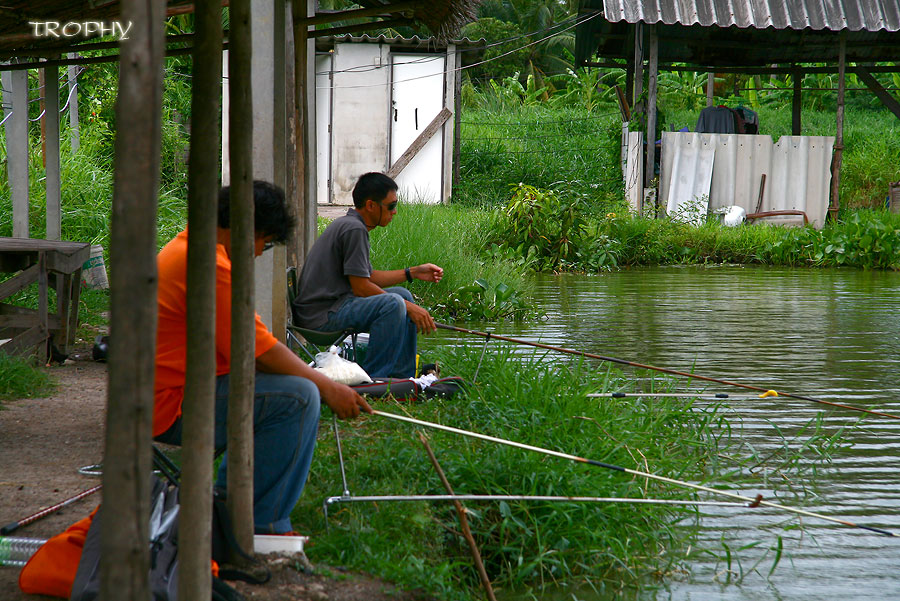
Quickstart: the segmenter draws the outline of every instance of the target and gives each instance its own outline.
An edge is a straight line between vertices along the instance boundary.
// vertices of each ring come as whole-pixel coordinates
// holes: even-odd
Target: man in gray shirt
[[[393,271],[379,271],[371,268],[369,232],[379,226],[386,227],[397,212],[397,184],[385,174],[373,172],[360,177],[353,190],[354,207],[344,216],[333,221],[316,241],[307,258],[300,276],[298,297],[294,300],[293,309],[296,322],[301,327],[325,331],[335,331],[349,328],[371,334],[363,367],[371,377],[407,378],[415,375],[416,331],[428,334],[436,330],[434,321],[427,310],[413,303],[413,297],[407,289],[393,285],[416,279],[438,283],[442,277],[443,269],[430,263]]]

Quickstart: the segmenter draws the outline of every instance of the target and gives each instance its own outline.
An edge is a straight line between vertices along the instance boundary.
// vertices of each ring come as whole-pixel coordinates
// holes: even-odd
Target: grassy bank
[[[738,488],[762,474],[744,468],[761,463],[786,469],[791,488],[781,492],[789,499],[802,494],[811,476],[796,472],[796,457],[787,449],[802,448],[812,462],[827,461],[840,439],[802,431],[807,447],[785,440],[784,455],[762,457],[732,437],[727,407],[697,407],[689,399],[599,399],[586,397],[587,393],[634,388],[623,373],[600,366],[531,353],[513,355],[510,348],[492,344],[471,390],[453,399],[404,404],[377,402],[375,408],[674,478]],[[467,503],[472,530],[494,585],[509,594],[555,585],[622,586],[651,581],[681,568],[688,554],[697,511],[685,507],[520,501]],[[323,426],[309,482],[293,515],[295,525],[316,542],[307,550],[313,560],[370,572],[412,588],[421,588],[443,599],[480,598],[479,585],[451,506],[445,503],[399,502],[332,504],[327,525],[322,508],[323,499],[343,493],[332,430]],[[456,494],[570,495],[692,499],[693,491],[539,454],[423,429]],[[349,491],[355,496],[374,495],[446,494],[418,439],[419,428],[380,417],[367,417],[340,424]],[[466,348],[444,348],[440,359],[447,372],[471,376],[480,357],[480,344]],[[777,549],[778,535],[760,532],[756,544]],[[647,390],[669,391],[672,381],[657,379],[644,382]],[[771,552],[764,568],[776,567],[781,553]]]
[[[2,402],[15,399],[40,397],[48,394],[54,389],[55,385],[47,373],[38,369],[32,360],[14,356],[10,356],[0,351],[0,408],[2,408]]]

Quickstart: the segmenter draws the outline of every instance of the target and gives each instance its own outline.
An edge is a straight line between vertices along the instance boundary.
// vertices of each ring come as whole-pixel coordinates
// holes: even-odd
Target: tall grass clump
[[[32,360],[16,356],[12,356],[0,351],[0,402],[16,399],[46,396],[54,389],[54,383],[48,374],[35,367]]]
[[[551,188],[571,197],[583,199],[586,205],[596,211],[616,210],[622,203],[621,173],[618,167],[620,127],[617,109],[606,107],[602,110],[573,106],[555,108],[539,105],[516,105],[499,108],[487,104],[487,108],[468,109],[463,113],[460,156],[460,183],[454,190],[453,201],[469,206],[496,206],[509,200],[509,186],[521,182],[541,188]]]
[[[642,402],[609,403],[585,397],[587,393],[619,389],[626,385],[621,374],[584,363],[559,362],[540,354],[516,354],[508,347],[494,346],[480,367],[478,382],[454,399],[404,405],[376,401],[376,408],[503,438],[680,478],[704,480],[709,438],[717,418],[715,412],[700,412],[683,399],[654,402],[652,409]],[[470,504],[470,523],[492,582],[508,591],[573,582],[635,581],[657,571],[666,572],[677,563],[691,532],[678,524],[695,522],[694,510],[621,504],[522,502]],[[325,497],[342,494],[334,442],[328,429],[323,429],[312,473],[293,518],[300,529],[314,536],[317,544],[308,551],[314,559],[365,570],[412,587],[421,587],[441,598],[463,598],[478,585],[450,505],[417,503],[333,504],[327,530],[321,504]],[[429,440],[456,494],[498,494],[689,498],[690,492],[529,452],[427,430]],[[402,494],[446,494],[417,439],[417,428],[373,416],[341,424],[343,452],[347,463],[350,492],[355,495]],[[472,375],[479,360],[480,345],[445,349],[440,363],[457,374]]]
[[[500,317],[524,317],[530,308],[526,299],[531,289],[531,283],[523,277],[525,271],[511,262],[489,260],[482,254],[482,247],[490,226],[491,216],[489,212],[478,209],[439,205],[435,206],[401,203],[397,214],[387,228],[378,228],[371,232],[372,262],[377,269],[391,270],[424,263],[435,263],[444,269],[443,279],[437,284],[415,280],[408,287],[438,317],[467,317],[466,308],[456,306],[452,301],[479,279],[494,291],[498,286],[510,289],[509,300],[519,301],[512,313]],[[490,303],[492,299],[482,298],[476,304]]]

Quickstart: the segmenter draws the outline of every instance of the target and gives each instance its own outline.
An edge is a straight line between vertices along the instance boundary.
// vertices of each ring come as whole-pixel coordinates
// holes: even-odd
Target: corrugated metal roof
[[[765,29],[769,27],[776,29],[803,29],[839,31],[843,30],[876,32],[881,31],[895,32],[900,31],[900,1],[896,0],[602,0],[604,15],[608,21],[615,22],[692,25]]]

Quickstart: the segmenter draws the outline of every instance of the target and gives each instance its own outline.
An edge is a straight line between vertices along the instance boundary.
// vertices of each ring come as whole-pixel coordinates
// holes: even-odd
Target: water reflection
[[[795,270],[737,267],[693,268],[638,269],[598,276],[538,277],[535,297],[547,313],[547,321],[521,325],[505,324],[495,327],[497,333],[740,382],[900,414],[900,274],[843,270]],[[803,531],[785,529],[785,515],[769,510],[739,512],[706,510],[701,535],[707,547],[724,551],[723,542],[733,549],[758,541],[760,546],[742,553],[742,566],[731,565],[731,571],[748,573],[739,585],[720,583],[728,578],[724,562],[700,557],[691,566],[691,573],[682,580],[632,594],[562,591],[559,598],[664,600],[857,599],[900,598],[900,575],[895,568],[899,540],[807,519]],[[804,501],[807,509],[900,533],[900,486],[897,481],[897,454],[900,443],[900,421],[870,416],[846,437],[855,446],[834,457],[834,463],[819,470],[815,494]],[[763,451],[783,441],[772,433],[776,427],[790,435],[825,409],[827,434],[857,421],[862,414],[784,398],[734,402],[733,427],[746,442]],[[765,577],[771,563],[771,553],[752,573],[750,569],[780,534],[784,540],[784,559],[768,581]],[[482,341],[442,331],[439,341],[478,344]],[[741,392],[712,383],[710,391]]]

